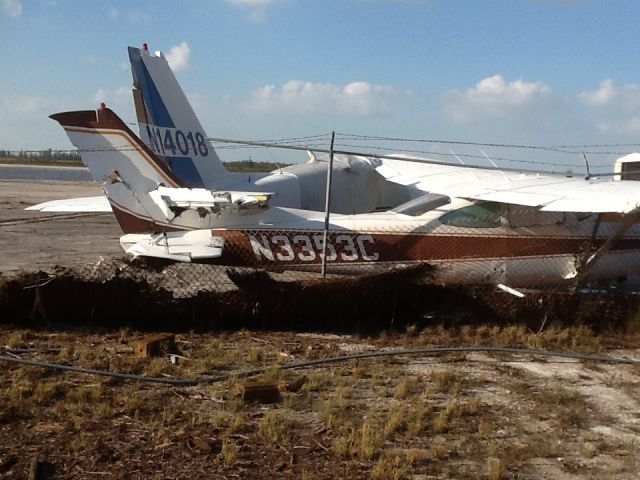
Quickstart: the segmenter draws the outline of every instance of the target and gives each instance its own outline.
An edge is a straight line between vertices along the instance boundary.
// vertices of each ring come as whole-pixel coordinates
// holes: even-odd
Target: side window
[[[509,224],[512,228],[558,225],[565,223],[565,214],[561,212],[552,212],[542,211],[534,207],[518,205],[508,205],[506,211],[506,217]]]
[[[447,213],[439,219],[442,224],[456,227],[475,228],[495,228],[499,227],[501,223],[500,214],[500,207],[499,203],[487,202],[464,207]]]

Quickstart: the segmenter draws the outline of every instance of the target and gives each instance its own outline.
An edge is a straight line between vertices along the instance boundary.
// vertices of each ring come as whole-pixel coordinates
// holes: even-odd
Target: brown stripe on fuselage
[[[150,217],[141,216],[109,199],[114,215],[124,234],[135,233],[156,233],[176,231],[182,231],[186,229],[184,228],[154,222]]]
[[[590,251],[592,245],[589,237],[546,237],[536,236],[433,234],[367,233],[348,231],[329,232],[328,245],[332,245],[335,253],[330,248],[327,257],[328,263],[360,263],[450,260],[541,257],[559,255],[575,255]],[[211,235],[224,238],[225,244],[220,263],[228,265],[266,266],[271,265],[309,265],[321,263],[322,231],[252,230],[214,229]],[[640,238],[623,238],[614,245],[612,251],[640,250]],[[593,246],[597,248],[607,239],[597,239]]]

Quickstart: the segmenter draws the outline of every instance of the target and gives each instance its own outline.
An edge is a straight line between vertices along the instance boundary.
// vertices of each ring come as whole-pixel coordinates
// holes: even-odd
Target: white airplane
[[[245,190],[274,193],[270,205],[324,211],[327,170],[327,158],[312,155],[309,162],[279,169],[270,173],[240,173],[227,171],[207,137],[201,124],[162,53],[151,54],[146,45],[142,49],[128,47],[133,79],[133,95],[139,126],[139,137],[186,187],[216,190]],[[375,171],[375,167],[369,158],[361,156],[336,155],[332,175],[331,211],[338,213],[363,213],[388,209],[410,200],[410,193],[406,188],[387,181]],[[111,211],[110,206],[103,196],[52,201],[32,206],[26,209],[48,212]]]
[[[179,262],[196,262],[284,270],[317,270],[324,260],[328,272],[358,272],[417,264],[431,264],[433,282],[449,284],[492,284],[516,293],[515,288],[563,285],[581,278],[588,280],[618,279],[640,273],[640,182],[573,178],[557,175],[517,172],[386,159],[371,160],[377,171],[389,181],[412,188],[425,194],[387,212],[332,216],[326,246],[323,240],[324,215],[319,212],[274,206],[272,192],[213,190],[187,187],[112,111],[106,108],[95,111],[66,112],[50,116],[61,124],[95,177],[104,181],[105,191],[125,235],[120,242],[129,254]]]

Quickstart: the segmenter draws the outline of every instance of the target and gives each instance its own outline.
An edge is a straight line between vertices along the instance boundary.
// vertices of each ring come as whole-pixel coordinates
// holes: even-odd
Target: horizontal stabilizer
[[[157,234],[130,234],[120,237],[121,244],[127,253],[135,257],[148,257],[188,263],[197,260],[202,260],[218,258],[222,255],[224,244],[224,239],[212,236],[209,229],[180,232],[172,232]]]
[[[38,211],[52,213],[75,213],[88,212],[103,213],[111,212],[112,210],[108,200],[105,196],[98,196],[94,197],[84,197],[49,201],[28,207],[24,210]]]

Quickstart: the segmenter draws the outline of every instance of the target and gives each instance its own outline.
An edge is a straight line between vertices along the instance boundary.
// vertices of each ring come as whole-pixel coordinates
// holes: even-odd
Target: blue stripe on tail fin
[[[140,123],[140,136],[151,149],[167,163],[174,174],[191,187],[205,187],[194,161],[193,157],[208,151],[208,146],[202,147],[203,142],[197,142],[197,133],[191,132],[186,133],[177,128],[165,103],[149,71],[142,58],[143,53],[140,49],[129,47],[129,55],[135,87],[141,92],[142,100],[142,105],[136,105],[136,109],[145,108],[144,116],[138,111],[138,119]]]

